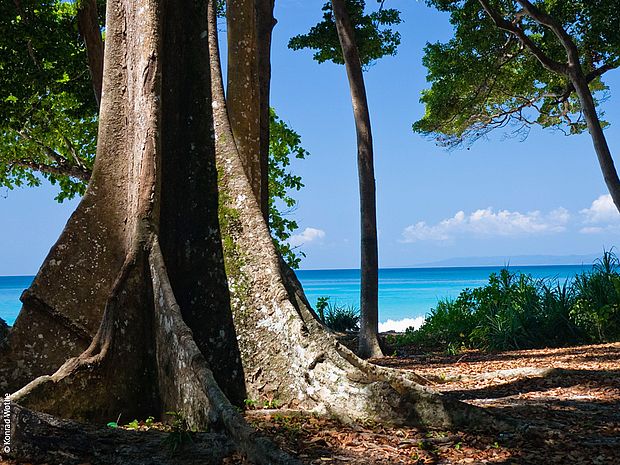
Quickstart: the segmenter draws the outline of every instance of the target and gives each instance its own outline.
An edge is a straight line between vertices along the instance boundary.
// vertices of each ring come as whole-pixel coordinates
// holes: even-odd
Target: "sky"
[[[402,11],[403,24],[398,28],[403,38],[396,57],[384,57],[365,73],[374,137],[380,267],[407,267],[455,257],[471,257],[535,255],[575,255],[598,253],[619,243],[620,217],[610,200],[588,134],[567,137],[556,131],[533,130],[525,141],[504,138],[500,132],[477,142],[468,150],[447,151],[411,131],[411,125],[425,111],[419,101],[420,92],[427,87],[422,59],[424,43],[449,40],[452,31],[447,16],[426,7],[423,1],[391,0],[391,5]],[[281,118],[301,135],[303,145],[311,154],[306,160],[293,161],[292,170],[302,176],[305,188],[295,195],[299,206],[290,214],[301,226],[291,241],[306,253],[302,269],[359,268],[359,206],[354,122],[344,66],[314,63],[311,51],[291,51],[286,47],[290,37],[305,32],[320,20],[322,0],[277,0],[272,55],[272,104]],[[78,201],[54,202],[56,189],[49,185],[34,189],[0,190],[0,275],[34,275]],[[620,153],[620,70],[606,74],[612,97],[601,106],[612,125],[605,131],[613,153]]]

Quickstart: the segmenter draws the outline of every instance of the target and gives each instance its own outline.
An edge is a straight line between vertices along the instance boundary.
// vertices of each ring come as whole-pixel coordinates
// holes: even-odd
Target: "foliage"
[[[588,342],[600,343],[620,340],[620,264],[614,253],[606,252],[590,271],[579,274],[573,280],[562,282],[551,280],[536,280],[529,275],[511,272],[507,269],[491,274],[487,286],[475,289],[465,289],[456,299],[440,301],[427,317],[425,323],[417,330],[410,328],[396,341],[401,344],[414,344],[431,348],[441,348],[452,353],[462,348],[477,348],[485,350],[504,350],[567,345]]]
[[[96,104],[87,67],[85,50],[77,32],[75,4],[63,1],[28,0],[19,2],[1,2],[0,8],[0,103],[0,185],[12,189],[23,185],[39,186],[42,177],[60,186],[59,201],[84,193],[84,183],[61,173],[64,169],[75,169],[82,172],[90,169],[94,155],[97,131]]]
[[[244,403],[247,410],[266,409],[276,409],[280,407],[281,403],[278,399],[274,399],[261,401],[250,399],[244,399]]]
[[[290,169],[291,157],[298,159],[305,159],[309,154],[301,145],[300,135],[278,117],[273,108],[270,108],[270,140],[268,176],[269,188],[269,224],[274,242],[280,253],[287,263],[293,268],[298,268],[301,258],[305,256],[302,252],[290,245],[287,241],[298,227],[297,221],[286,217],[297,204],[296,200],[290,195],[291,190],[298,191],[304,186],[301,177],[292,173]]]
[[[576,279],[574,285],[576,297],[570,315],[573,320],[588,333],[593,342],[603,342],[620,339],[620,264],[616,256],[607,252],[596,264],[593,271],[579,275]]]
[[[423,61],[428,71],[427,79],[432,86],[423,92],[421,101],[425,106],[425,115],[413,125],[414,131],[433,137],[439,144],[450,146],[472,142],[496,129],[510,128],[507,134],[525,136],[533,125],[559,129],[568,134],[581,133],[587,129],[581,110],[580,104],[566,75],[548,69],[512,34],[498,28],[477,1],[451,0],[427,0],[427,4],[450,14],[450,21],[454,28],[454,37],[446,43],[427,44]],[[620,4],[615,0],[561,2],[556,0],[540,0],[533,2],[537,8],[549,15],[566,30],[578,48],[583,72],[590,82],[591,90],[597,104],[607,96],[607,88],[600,77],[603,73],[620,65]],[[550,59],[559,63],[567,63],[566,51],[555,35],[524,12],[516,0],[488,2],[503,18],[518,28]]]
[[[20,2],[3,2],[0,6],[0,34],[3,38],[0,47],[0,166],[0,186],[11,188],[22,186],[39,186],[44,178],[59,186],[58,202],[84,193],[96,152],[98,112],[90,77],[84,45],[78,34],[76,2],[29,0]],[[301,137],[271,110],[270,117],[269,201],[271,230],[276,244],[285,260],[294,268],[298,267],[303,253],[292,248],[286,241],[297,227],[297,223],[286,216],[296,204],[290,193],[304,187],[300,177],[290,172],[290,158],[304,159],[308,154],[301,145]],[[223,1],[217,6],[222,9]],[[105,11],[101,4],[99,11]]]
[[[366,68],[375,61],[387,55],[395,56],[397,48],[400,43],[400,33],[394,31],[389,27],[401,23],[399,10],[381,8],[368,14],[365,13],[365,0],[347,0],[346,5],[350,20],[355,30],[355,37],[362,65]],[[330,2],[326,2],[322,8],[323,14],[323,20],[315,26],[306,34],[295,36],[289,40],[289,49],[298,50],[306,48],[316,50],[313,57],[319,64],[328,61],[338,64],[344,64],[344,61]]]
[[[186,444],[193,441],[190,428],[187,421],[180,412],[171,411],[165,414],[171,417],[170,425],[172,429],[164,441],[164,444],[173,455],[176,452]]]
[[[325,312],[327,309],[329,305],[329,297],[323,296],[317,298],[316,311],[318,315],[320,321],[325,322]]]
[[[332,330],[341,332],[354,331],[359,330],[359,318],[360,320],[359,310],[353,305],[342,305],[335,303],[329,302],[329,297],[319,297],[317,303],[317,311],[320,321]]]

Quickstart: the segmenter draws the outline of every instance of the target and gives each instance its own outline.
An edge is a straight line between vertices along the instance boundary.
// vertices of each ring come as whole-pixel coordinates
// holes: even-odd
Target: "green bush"
[[[329,302],[329,297],[318,297],[316,308],[319,320],[333,330],[342,332],[359,330],[359,310],[353,305],[337,305],[339,304]]]
[[[432,309],[423,326],[417,331],[412,328],[407,329],[405,335],[400,337],[411,343],[427,347],[441,347],[466,345],[471,334],[477,325],[477,317],[474,311],[472,290],[466,289],[454,300],[445,300],[439,301],[436,308]]]
[[[619,271],[620,265],[617,256],[607,251],[602,258],[597,261],[592,271],[583,273],[576,277],[574,285],[576,297],[570,315],[574,322],[584,329],[590,341],[595,342],[606,342],[620,339],[620,276]]]
[[[461,348],[476,348],[484,350],[505,350],[567,345],[588,342],[606,342],[620,340],[620,262],[612,252],[604,252],[591,271],[582,273],[572,280],[561,283],[555,280],[536,280],[529,275],[511,272],[507,269],[491,274],[487,286],[475,289],[465,289],[456,299],[440,301],[428,315],[424,324],[417,330],[410,328],[396,340],[399,344],[410,344],[454,352]]]

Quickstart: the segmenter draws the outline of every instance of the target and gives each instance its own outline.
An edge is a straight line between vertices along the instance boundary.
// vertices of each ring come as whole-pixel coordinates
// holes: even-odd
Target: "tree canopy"
[[[394,56],[400,43],[400,33],[390,27],[401,23],[400,12],[395,9],[384,9],[382,1],[380,8],[376,11],[365,13],[365,0],[347,0],[346,5],[348,14],[355,31],[356,40],[362,65],[366,68],[375,61],[387,55]],[[308,33],[293,37],[289,42],[289,48],[296,50],[307,48],[317,50],[312,57],[319,63],[330,61],[339,64],[345,64],[336,28],[331,3],[327,2],[322,6],[323,20],[310,29]]]
[[[30,0],[21,2],[3,2],[0,8],[0,35],[4,38],[0,47],[0,112],[3,116],[0,126],[0,185],[11,189],[22,185],[35,186],[40,185],[42,177],[60,186],[58,201],[84,193],[85,183],[89,178],[95,151],[97,128],[97,110],[87,66],[85,50],[78,33],[76,20],[77,6],[69,2]]]
[[[587,127],[582,112],[582,106],[567,75],[554,69],[554,65],[566,62],[567,51],[555,33],[525,11],[521,1],[428,0],[427,4],[450,14],[450,21],[454,27],[454,37],[446,43],[427,43],[423,61],[428,70],[427,80],[432,86],[423,92],[421,99],[426,108],[425,115],[413,125],[414,131],[433,137],[440,144],[450,146],[472,142],[496,129],[505,128],[509,134],[524,136],[533,125],[562,130],[568,134],[582,133]],[[563,2],[552,0],[541,0],[527,4],[559,25],[576,45],[582,69],[597,105],[608,95],[608,89],[602,78],[605,72],[620,66],[620,4],[614,0],[606,0]]]

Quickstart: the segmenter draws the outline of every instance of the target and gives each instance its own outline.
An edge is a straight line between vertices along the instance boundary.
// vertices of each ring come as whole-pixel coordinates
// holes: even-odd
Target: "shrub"
[[[475,289],[465,289],[456,299],[439,301],[437,305],[428,315],[423,325],[417,330],[410,328],[401,336],[397,337],[397,343],[418,345],[423,347],[443,349],[452,352],[460,348],[477,348],[485,350],[504,350],[566,345],[587,342],[606,342],[620,340],[620,262],[612,252],[605,251],[602,258],[597,261],[592,269],[562,283],[552,280],[536,280],[529,275],[511,272],[507,269],[491,274],[487,286]]]
[[[319,297],[317,301],[316,307],[319,319],[327,326],[333,330],[342,332],[359,330],[359,310],[353,305],[337,305],[339,304],[329,302],[329,297]]]
[[[468,345],[469,337],[477,324],[472,292],[467,289],[455,300],[443,300],[439,301],[436,308],[432,309],[422,327],[417,331],[413,328],[408,328],[403,336],[397,336],[397,342],[419,345],[426,347],[446,347],[451,344],[453,348]]]
[[[583,328],[592,342],[604,342],[620,339],[620,276],[619,272],[620,262],[613,252],[605,252],[602,258],[596,261],[592,271],[583,273],[577,276],[574,284],[575,302],[570,315],[577,325]]]

